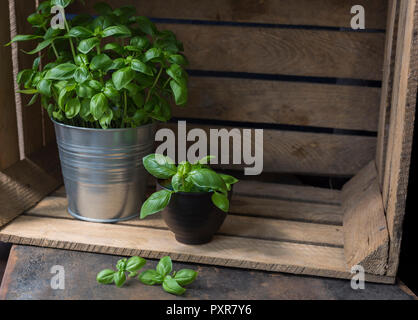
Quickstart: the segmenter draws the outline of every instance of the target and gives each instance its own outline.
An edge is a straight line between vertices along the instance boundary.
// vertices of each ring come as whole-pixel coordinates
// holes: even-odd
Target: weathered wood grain
[[[239,214],[229,214],[224,224],[218,233],[221,235],[236,236],[248,238],[271,240],[320,245],[343,246],[342,227],[339,226],[300,222],[272,219],[253,217],[240,216]],[[63,197],[47,197],[34,207],[27,211],[26,215],[32,216],[56,218],[73,219],[68,213],[67,209],[68,205],[67,199]],[[160,214],[156,214],[149,218],[144,220],[136,219],[118,223],[118,225],[125,225],[163,229],[167,230],[167,227]],[[294,214],[298,214],[297,209]],[[293,206],[297,207],[297,203]]]
[[[393,86],[391,111],[389,129],[389,136],[386,157],[383,186],[382,190],[384,207],[385,207],[390,239],[389,264],[387,274],[392,276],[396,274],[399,260],[400,246],[402,234],[402,225],[405,209],[409,171],[411,149],[412,145],[417,94],[418,74],[418,9],[417,0],[409,1],[401,0],[400,9]]]
[[[109,0],[108,2],[115,8],[124,5],[135,5],[139,14],[152,17],[164,18],[244,22],[269,23],[279,24],[325,26],[333,26],[350,28],[350,21],[352,16],[349,11],[353,5],[361,5],[365,8],[366,16],[366,28],[385,29],[386,1],[378,0],[267,0],[260,1],[248,0],[198,0],[157,0],[151,1],[139,0],[135,1],[129,0]],[[96,1],[90,1],[86,2],[86,7],[79,5],[77,9],[94,13],[93,6]]]
[[[173,31],[184,44],[186,54],[190,62],[190,69],[218,71],[225,71],[291,75],[325,77],[350,78],[373,80],[381,80],[384,46],[384,34],[380,33],[339,32],[315,30],[258,28],[227,26],[214,26],[171,24],[159,24],[158,27],[162,30],[167,29]]]
[[[346,129],[377,131],[377,124],[380,94],[380,88],[321,84],[298,82],[275,81],[206,77],[190,77],[189,86],[189,101],[186,108],[173,107],[173,113],[174,117],[182,117],[263,123],[274,123],[304,126],[311,126]]]
[[[30,107],[26,107],[32,96],[18,94],[20,95],[17,101],[18,117],[22,118],[22,126],[24,150],[26,156],[43,148],[43,139],[42,108],[39,102]],[[33,30],[31,26],[27,21],[27,17],[31,14],[35,12],[36,8],[34,0],[9,0],[9,4],[13,1],[15,10],[15,19],[11,21],[13,30],[18,34],[32,34]],[[32,68],[33,61],[36,57],[36,55],[27,55],[20,50],[31,51],[36,45],[36,43],[30,42],[20,42],[13,45],[16,49],[14,53],[14,57],[13,65],[15,77],[20,70]]]
[[[382,199],[376,168],[374,159],[364,168],[350,181],[343,188],[342,193],[344,212],[343,226],[344,240],[344,250],[347,263],[349,267],[356,265],[361,265],[369,273],[383,275],[386,273],[389,243],[389,239]]]
[[[0,80],[0,145],[1,149],[0,154],[0,171],[17,162],[20,158],[18,144],[18,136],[16,115],[14,91],[11,48],[3,45],[9,41],[10,37],[9,6],[7,1],[1,1],[0,6],[0,69],[2,73]]]
[[[394,74],[395,61],[397,38],[399,11],[400,0],[389,0],[388,16],[384,58],[383,73],[380,107],[378,130],[378,137],[376,159],[377,170],[379,177],[379,183],[382,187],[383,181],[386,157],[386,152],[388,140],[390,118],[390,114],[392,99],[393,80]]]
[[[8,225],[1,230],[0,241],[30,245],[50,247],[74,250],[127,256],[138,255],[150,258],[159,258],[168,254],[176,261],[189,262],[196,262],[204,264],[221,265],[232,267],[245,268],[341,278],[351,278],[352,274],[349,271],[345,262],[343,249],[339,248],[275,241],[248,239],[239,237],[221,236],[216,236],[211,243],[199,246],[188,246],[177,243],[170,232],[163,230],[105,224],[95,224],[72,220],[31,217],[25,216],[16,219],[13,223]],[[386,282],[393,283],[393,278],[371,276],[367,275],[365,279],[369,281]]]
[[[263,130],[264,139],[263,143],[264,153],[264,172],[284,172],[347,176],[354,175],[372,159],[375,157],[376,137],[369,137],[345,135],[299,132],[275,130]],[[220,129],[223,127],[203,125],[187,124],[187,130],[195,128],[201,128],[206,132],[209,140],[209,136],[210,129]],[[230,169],[241,169],[247,165],[230,165],[214,165],[220,167]],[[177,133],[177,124],[161,124],[160,128],[168,128]],[[252,149],[254,152],[254,133],[252,139]],[[232,128],[225,127],[228,131]]]
[[[47,174],[47,173],[33,162],[28,159],[25,159],[16,163],[2,172],[0,172],[0,227],[9,222],[24,211],[28,209],[44,198],[48,194],[58,187],[61,183]]]

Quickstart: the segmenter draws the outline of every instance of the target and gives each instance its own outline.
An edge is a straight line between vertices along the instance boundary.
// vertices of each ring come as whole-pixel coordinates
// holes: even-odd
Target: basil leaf
[[[159,48],[151,48],[146,52],[144,57],[144,61],[147,62],[154,59],[159,58],[162,56],[162,50]]]
[[[107,129],[110,125],[113,118],[113,113],[112,109],[108,108],[102,116],[99,121],[100,124],[103,129]]]
[[[110,269],[105,269],[98,273],[96,277],[97,282],[101,284],[110,284],[113,282],[114,278],[115,271]]]
[[[143,284],[148,285],[162,284],[164,279],[165,278],[161,275],[155,270],[148,270],[141,273],[138,278]]]
[[[112,66],[113,62],[113,61],[108,55],[104,54],[101,54],[96,56],[91,60],[90,67],[91,70],[99,70],[106,71]]]
[[[188,62],[186,58],[182,55],[178,54],[174,54],[169,56],[169,61],[172,63],[179,65],[184,65],[184,66],[188,65]]]
[[[198,161],[198,164],[209,164],[210,162],[210,160],[214,159],[217,157],[210,155],[207,156],[203,158]]]
[[[31,99],[27,105],[28,106],[30,106],[36,103],[37,99],[39,95],[39,93],[37,93],[33,95]]]
[[[48,39],[39,43],[36,48],[28,52],[21,50],[27,54],[31,55],[37,53],[41,51],[47,47],[52,43],[54,39]]]
[[[69,100],[65,106],[65,114],[68,119],[72,119],[73,118],[79,114],[81,108],[81,104],[78,98],[74,98],[70,100]]]
[[[45,96],[50,97],[51,97],[52,91],[51,93],[52,81],[50,80],[42,79],[37,85],[37,89],[39,93]]]
[[[108,50],[114,51],[120,55],[124,54],[123,53],[123,49],[121,45],[117,43],[109,43],[105,45],[103,49],[106,51],[110,51]]]
[[[120,90],[130,83],[134,78],[135,77],[135,73],[130,67],[126,67],[117,71],[112,74],[112,79],[116,89]]]
[[[137,59],[133,59],[131,65],[132,70],[146,74],[152,76],[153,74],[152,69],[147,65],[141,61]]]
[[[131,36],[131,32],[129,28],[125,26],[121,25],[117,26],[112,26],[105,29],[104,29],[103,33],[103,37],[116,36]]]
[[[74,74],[74,80],[79,83],[83,83],[88,80],[89,77],[89,73],[86,67],[78,67]]]
[[[188,91],[187,86],[183,85],[179,85],[175,80],[171,80],[173,81],[170,81],[170,86],[173,92],[175,99],[175,101],[176,105],[181,106],[185,105],[187,103],[188,97]]]
[[[114,273],[114,281],[117,287],[122,287],[126,280],[126,276],[124,271],[119,271]]]
[[[106,97],[103,93],[99,93],[95,95],[94,95],[92,99],[91,98],[90,107],[91,113],[93,116],[95,120],[99,120],[103,115],[108,108],[108,101]]]
[[[145,168],[150,174],[159,179],[167,179],[171,177],[177,173],[177,168],[174,163],[173,160],[168,157],[162,155],[156,154],[152,154],[143,158],[143,163]]]
[[[186,285],[190,284],[195,281],[196,278],[198,274],[199,273],[195,271],[190,269],[183,269],[175,273],[174,279],[178,282],[177,283],[180,285]]]
[[[180,191],[182,183],[181,178],[182,180],[182,176],[178,173],[177,173],[172,177],[171,184],[172,186],[174,191],[176,192]]]
[[[202,188],[208,188],[214,190],[222,191],[226,191],[227,189],[225,183],[222,179],[217,173],[210,169],[204,168],[200,169],[196,169],[190,172],[189,175],[190,178],[194,184]]]
[[[126,270],[130,272],[135,272],[142,268],[146,263],[146,260],[140,257],[136,256],[134,256],[129,259],[126,264]]]
[[[187,75],[183,69],[178,65],[176,64],[172,64],[166,71],[169,76],[177,82],[180,86],[185,87],[187,84]]]
[[[103,87],[103,86],[99,81],[95,80],[90,80],[88,84],[91,88],[97,91],[101,91]]]
[[[133,37],[130,41],[130,45],[134,47],[136,47],[142,50],[142,49],[146,49],[150,46],[150,42],[148,38],[144,36],[145,37],[141,37],[137,36],[135,37]]]
[[[87,121],[88,120],[90,115],[91,115],[90,108],[90,100],[88,99],[83,99],[81,102],[80,115],[83,119],[83,120]]]
[[[80,85],[76,88],[76,92],[78,96],[82,98],[86,98],[90,99],[94,96],[95,92],[94,90],[85,84],[81,84],[83,85]]]
[[[171,196],[172,192],[167,190],[160,190],[160,191],[153,193],[143,204],[141,208],[140,217],[142,219],[146,218],[148,216],[156,213],[164,209],[168,204],[171,198]]]
[[[157,29],[153,23],[147,17],[141,16],[139,17],[137,17],[136,20],[139,25],[140,30],[146,34],[149,35],[153,36],[157,31]]]
[[[87,28],[82,26],[76,26],[69,31],[68,35],[71,37],[78,37],[85,38],[89,37],[93,35],[93,32]]]
[[[37,39],[43,38],[41,36],[33,35],[16,35],[10,42],[6,44],[6,46],[10,46],[12,43],[16,42],[27,41]]]
[[[162,258],[157,265],[156,270],[158,273],[164,277],[170,273],[171,273],[172,269],[172,261],[170,257],[168,256],[166,256]]]
[[[167,275],[164,280],[163,283],[163,289],[167,292],[171,294],[178,295],[182,295],[185,293],[186,289],[182,288],[177,282],[176,280],[171,277],[172,276]]]
[[[73,77],[76,69],[77,69],[77,66],[71,63],[65,63],[57,66],[49,70],[48,71],[45,76],[45,79],[54,80],[64,80],[69,79]]]
[[[219,193],[215,191],[212,195],[212,201],[214,205],[220,209],[225,212],[228,212],[229,210],[229,201],[227,197],[223,194]]]
[[[85,39],[81,41],[80,42],[77,49],[82,53],[85,54],[87,54],[94,48],[98,45],[100,44],[100,39],[96,38],[98,37],[95,37],[91,38]]]
[[[127,258],[123,258],[119,260],[118,261],[116,265],[116,268],[120,271],[125,271],[126,269],[127,262]]]
[[[231,189],[231,185],[237,183],[239,180],[232,176],[223,174],[219,174],[219,175],[223,180],[227,186],[228,191],[232,190]]]

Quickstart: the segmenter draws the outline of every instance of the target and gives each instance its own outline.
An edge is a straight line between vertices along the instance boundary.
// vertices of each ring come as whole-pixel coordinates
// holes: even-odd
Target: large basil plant
[[[135,7],[127,6],[115,10],[105,3],[96,4],[95,9],[99,15],[94,17],[84,14],[75,16],[71,21],[63,17],[65,29],[54,29],[51,25],[52,18],[51,7],[57,5],[67,8],[74,0],[50,0],[41,2],[36,11],[26,19],[34,27],[34,35],[17,35],[11,42],[22,41],[38,41],[36,48],[26,53],[35,56],[32,69],[20,71],[17,78],[18,83],[25,88],[19,92],[33,95],[29,105],[33,104],[40,98],[42,106],[47,110],[50,117],[62,123],[76,126],[94,128],[124,128],[135,127],[155,121],[168,121],[171,117],[171,98],[179,106],[185,106],[188,96],[187,83],[189,78],[183,68],[188,62],[183,53],[183,45],[176,38],[173,32],[166,30],[160,32],[148,18],[136,15]]]

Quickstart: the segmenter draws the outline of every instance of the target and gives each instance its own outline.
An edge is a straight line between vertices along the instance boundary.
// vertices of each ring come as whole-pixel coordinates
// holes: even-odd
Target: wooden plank
[[[392,102],[389,130],[389,135],[386,158],[383,188],[383,201],[386,212],[390,241],[389,262],[388,275],[395,275],[398,267],[402,229],[402,225],[405,209],[409,171],[411,149],[413,137],[418,78],[418,7],[416,1],[407,1],[401,0],[400,11],[393,85]]]
[[[221,265],[231,267],[245,268],[310,275],[314,275],[350,279],[352,275],[345,264],[343,248],[339,248],[275,241],[248,239],[239,237],[221,236],[216,236],[212,242],[204,245],[196,246],[189,246],[177,243],[170,232],[163,230],[106,224],[95,224],[72,220],[30,217],[24,215],[2,229],[0,235],[0,241],[30,245],[41,246],[127,256],[138,255],[148,258],[158,258],[170,254],[173,260],[187,262],[197,262],[202,264]],[[393,282],[393,278],[366,275],[366,280],[373,281]],[[107,236],[112,233],[112,237]]]
[[[262,218],[241,216],[238,214],[229,214],[219,233],[222,235],[236,236],[259,239],[285,241],[299,243],[306,243],[320,245],[343,246],[342,230],[341,226],[328,225]],[[51,196],[44,199],[34,207],[27,211],[26,215],[45,217],[74,219],[67,213],[68,202],[66,198],[62,197],[53,197]],[[160,214],[156,214],[148,219],[142,220],[136,219],[129,221],[118,223],[121,225],[127,225],[149,227],[163,229],[168,229]],[[233,211],[238,210],[233,199],[230,207],[235,207]],[[294,215],[299,214],[296,209]],[[297,202],[293,206],[298,207]]]
[[[343,224],[344,228],[344,250],[347,264],[351,267],[355,265],[361,265],[369,273],[383,275],[386,273],[389,243],[389,239],[381,194],[376,170],[375,161],[373,160],[364,168],[350,181],[345,185],[342,191],[344,214]]]
[[[18,162],[0,173],[0,226],[2,226],[9,222],[17,216],[34,205],[60,185],[60,182],[50,176],[33,162],[28,159],[23,160]]]
[[[320,84],[309,83],[242,79],[202,77],[190,77],[190,94],[187,108],[173,108],[173,116],[178,117],[185,117],[203,119],[211,119],[263,123],[274,123],[307,126],[313,126],[346,129],[377,131],[378,108],[380,95],[380,89],[367,87]]]
[[[115,8],[124,5],[135,5],[139,14],[152,17],[182,19],[245,22],[320,26],[332,26],[350,28],[350,21],[352,16],[349,11],[353,5],[361,5],[365,8],[366,16],[366,28],[385,29],[386,1],[378,0],[267,0],[260,1],[244,0],[237,1],[213,0],[201,0],[197,1],[191,0],[157,0],[153,1],[109,0],[108,2]],[[93,1],[87,1],[86,7],[79,6],[78,10],[85,10],[92,13]]]
[[[381,95],[379,120],[378,129],[378,137],[376,159],[377,170],[379,177],[379,182],[382,187],[383,181],[386,157],[386,151],[388,140],[388,136],[392,95],[395,59],[396,51],[397,35],[399,12],[399,7],[400,1],[396,0],[390,0],[389,2],[387,27],[384,62],[383,69],[383,77]]]
[[[284,172],[347,176],[354,175],[374,157],[376,145],[376,137],[371,137],[314,133],[274,130],[263,130],[264,138],[263,144],[264,152],[264,172]],[[200,128],[206,132],[209,140],[209,133],[210,129],[220,129],[223,127],[215,126],[187,124],[187,129]],[[221,167],[227,169],[241,169],[246,165],[215,165],[215,167]],[[177,124],[161,124],[160,128],[169,128],[177,133]],[[254,136],[252,139],[252,149],[254,152]],[[225,127],[228,131],[232,128]]]
[[[25,155],[28,155],[42,148],[43,144],[42,108],[39,102],[29,108],[25,108],[31,97],[26,95],[19,95],[18,104],[18,117],[22,117],[24,148]],[[36,10],[35,0],[9,0],[9,4],[13,2],[14,4],[14,8],[15,20],[12,20],[13,28],[17,34],[32,34],[33,30],[31,26],[27,21],[27,17]],[[34,43],[28,42],[21,42],[13,45],[16,49],[15,54],[15,58],[13,62],[13,66],[15,74],[21,70],[32,68],[33,60],[37,57],[33,55],[27,55],[20,50],[30,51],[35,47]]]
[[[381,80],[384,46],[384,33],[341,32],[317,30],[288,29],[223,26],[188,25],[178,24],[159,24],[158,27],[162,30],[167,29],[173,31],[184,44],[186,54],[190,62],[189,69],[204,70],[258,73],[324,77],[351,78],[373,80]]]
[[[18,135],[16,118],[15,99],[14,95],[13,74],[11,51],[11,47],[5,47],[3,44],[8,42],[10,38],[10,33],[9,10],[7,1],[1,1],[0,6],[0,57],[0,69],[2,72],[2,76],[0,79],[0,143],[1,148],[0,157],[0,171],[17,162],[20,158],[18,144]]]

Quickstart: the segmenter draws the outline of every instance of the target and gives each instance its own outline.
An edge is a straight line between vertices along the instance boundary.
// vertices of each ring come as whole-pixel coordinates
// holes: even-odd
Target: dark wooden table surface
[[[120,257],[105,255],[26,246],[12,246],[8,262],[0,290],[0,299],[154,299],[273,299],[415,299],[411,292],[402,284],[388,285],[365,283],[365,290],[353,290],[350,285],[350,281],[275,273],[180,263],[174,263],[174,269],[191,268],[199,270],[199,276],[195,283],[189,286],[184,297],[178,297],[167,294],[158,286],[152,287],[143,285],[135,279],[130,279],[124,287],[120,289],[112,285],[97,285],[95,278],[98,271],[107,268],[113,268]],[[51,288],[51,268],[55,265],[63,266],[65,271],[65,290],[55,290]],[[155,268],[157,260],[149,260],[145,268]]]

